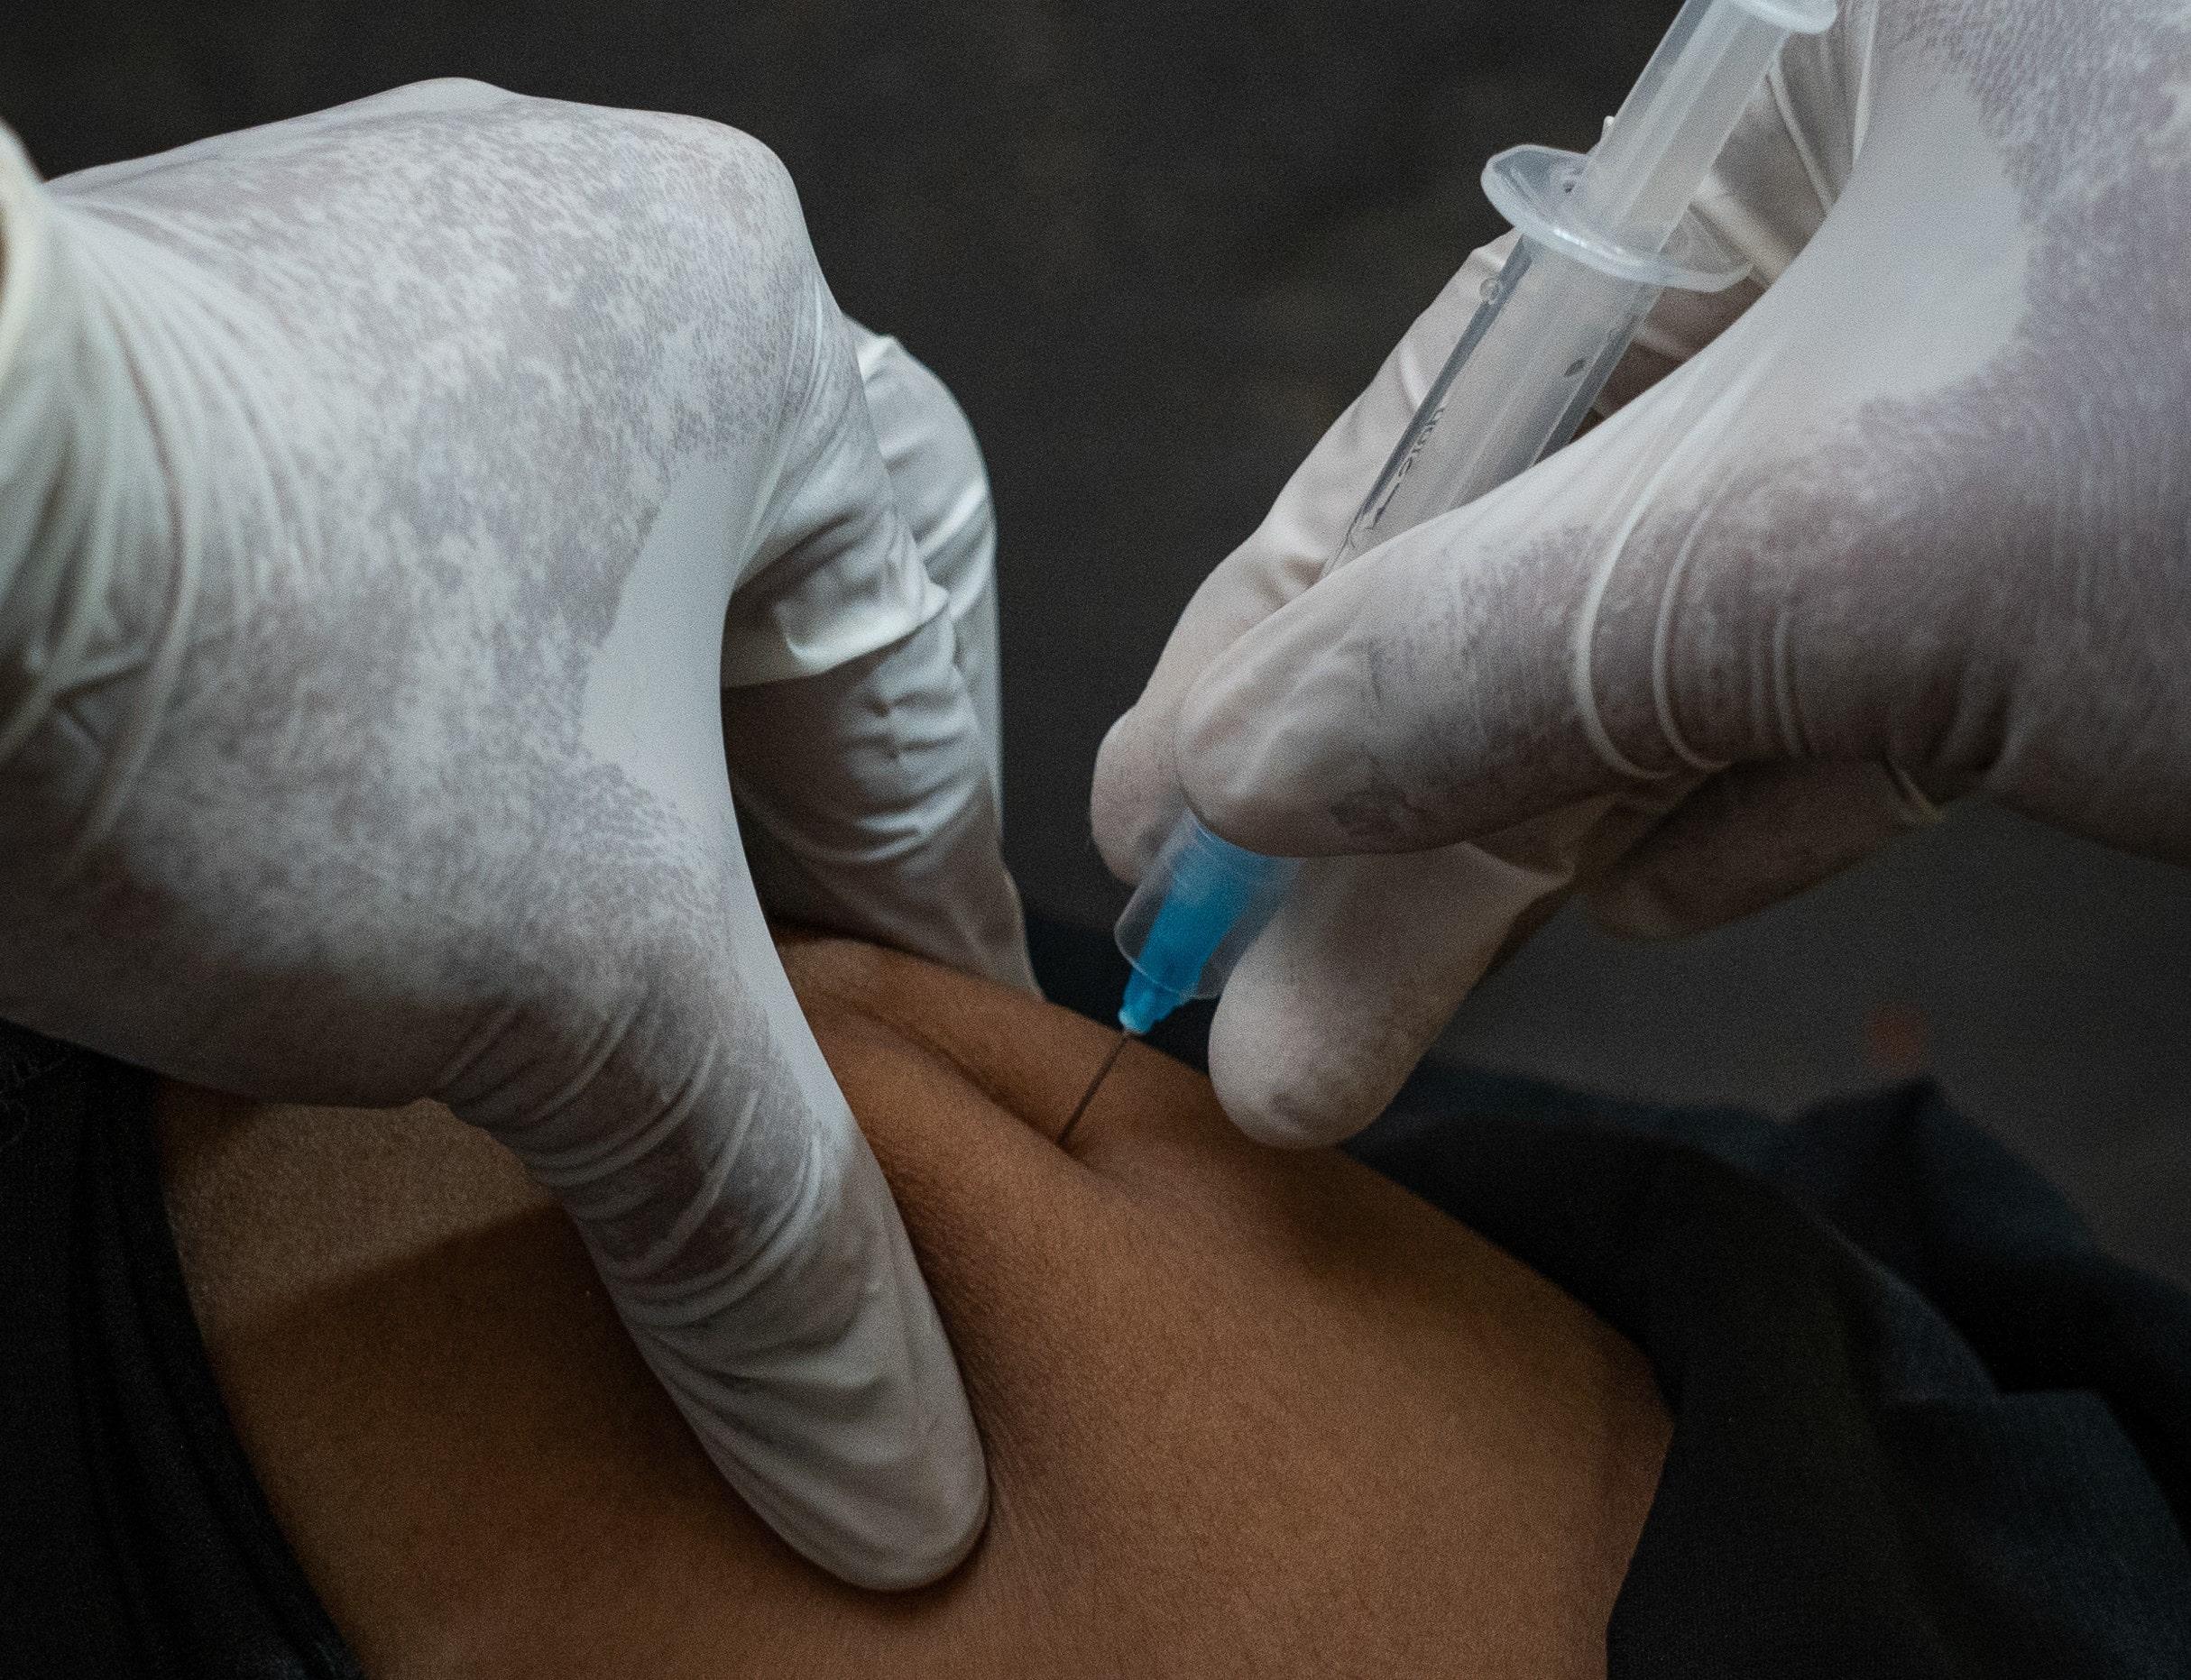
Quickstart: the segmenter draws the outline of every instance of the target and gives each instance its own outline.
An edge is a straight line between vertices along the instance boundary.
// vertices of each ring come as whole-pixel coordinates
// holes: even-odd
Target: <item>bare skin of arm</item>
[[[791,1555],[724,1489],[631,1348],[563,1217],[498,1147],[427,1105],[391,1114],[273,1108],[172,1088],[162,1109],[168,1196],[195,1308],[237,1430],[305,1570],[373,1675],[938,1676],[1465,1675],[1543,1677],[1603,1674],[1605,1623],[1652,1495],[1670,1427],[1642,1358],[1580,1306],[1459,1225],[1336,1153],[1275,1153],[1238,1136],[1199,1077],[1152,1051],[1130,1048],[1064,1152],[1050,1141],[1109,1037],[1080,1017],[913,959],[842,941],[795,941],[786,959],[818,1039],[890,1179],[962,1363],[989,1454],[995,1501],[988,1535],[966,1566],[937,1587],[890,1598],[841,1586]]]

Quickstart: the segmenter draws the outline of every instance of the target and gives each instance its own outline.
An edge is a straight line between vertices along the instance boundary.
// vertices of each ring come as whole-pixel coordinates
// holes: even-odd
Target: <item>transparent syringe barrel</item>
[[[1687,0],[1591,156],[1590,166],[1576,188],[1572,213],[1575,222],[1622,244],[1655,251],[1672,234],[1790,33],[1819,33],[1836,17],[1836,0]]]
[[[1662,285],[1606,274],[1526,237],[1519,243],[1412,421],[1327,571],[1416,526],[1467,503],[1523,473],[1575,434],[1662,289]]]

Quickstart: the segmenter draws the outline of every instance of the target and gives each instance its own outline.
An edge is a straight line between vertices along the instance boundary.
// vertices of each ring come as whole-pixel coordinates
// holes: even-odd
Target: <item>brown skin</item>
[[[1461,1226],[1338,1154],[1266,1152],[1233,1131],[1199,1076],[1140,1046],[1128,1050],[1064,1153],[1049,1141],[1109,1040],[1101,1027],[1009,992],[865,945],[799,941],[786,959],[820,1042],[890,1179],[962,1363],[988,1449],[995,1506],[983,1545],[949,1582],[895,1598],[845,1588],[793,1556],[722,1485],[633,1353],[564,1219],[499,1147],[429,1105],[390,1114],[272,1108],[173,1088],[162,1113],[169,1199],[194,1304],[237,1430],[309,1578],[373,1675],[936,1676],[1459,1675],[1542,1678],[1603,1674],[1605,1623],[1653,1492],[1670,1426],[1641,1357],[1579,1305]]]

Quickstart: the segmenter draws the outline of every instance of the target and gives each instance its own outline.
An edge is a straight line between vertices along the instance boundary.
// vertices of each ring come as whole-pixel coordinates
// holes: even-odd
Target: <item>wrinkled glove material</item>
[[[1676,933],[1738,916],[1836,871],[1968,793],[2131,850],[2191,862],[2191,693],[2180,629],[2191,610],[2190,299],[2179,258],[2191,229],[2191,142],[2181,69],[2191,58],[2191,19],[2167,0],[1848,0],[1831,31],[1790,42],[1698,198],[1699,214],[1754,266],[1752,280],[1717,298],[1669,294],[1605,391],[1605,423],[1502,488],[1320,576],[1349,519],[1510,247],[1473,256],[1293,477],[1265,522],[1196,593],[1137,705],[1114,726],[1100,758],[1092,806],[1096,840],[1114,871],[1135,879],[1183,802],[1223,837],[1257,851],[1315,858],[1287,910],[1236,971],[1212,1033],[1212,1075],[1233,1117],[1274,1140],[1330,1142],[1366,1125],[1491,962],[1579,882],[1607,923],[1630,933]]]
[[[775,955],[759,903],[1029,987],[1017,901],[998,849],[992,527],[978,451],[948,393],[899,347],[847,324],[821,278],[788,179],[765,147],[718,125],[435,83],[42,185],[11,141],[0,150],[0,1014],[176,1077],[277,1099],[373,1105],[437,1096],[513,1149],[573,1216],[639,1347],[725,1476],[795,1547],[856,1583],[907,1586],[947,1571],[979,1537],[988,1485],[957,1369],[886,1186],[800,1016]]]

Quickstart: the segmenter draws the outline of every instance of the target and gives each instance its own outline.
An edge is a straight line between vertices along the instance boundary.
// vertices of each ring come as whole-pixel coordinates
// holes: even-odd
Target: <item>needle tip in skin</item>
[[[1121,1028],[1117,1038],[1102,1060],[1086,1088],[1054,1140],[1059,1148],[1064,1147],[1128,1043],[1131,1035],[1128,1030]]]

